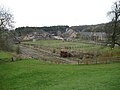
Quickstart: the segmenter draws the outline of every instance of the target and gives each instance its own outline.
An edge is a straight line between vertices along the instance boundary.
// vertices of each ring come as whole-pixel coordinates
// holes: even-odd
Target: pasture
[[[41,47],[50,48],[58,50],[56,49],[58,49],[62,50],[60,49],[66,49],[67,51],[67,49],[72,51],[72,50],[76,51],[80,51],[93,52],[98,51],[104,53],[102,52],[106,53],[110,52],[108,53],[114,53],[114,55],[118,55],[120,52],[120,47],[116,47],[113,49],[110,48],[110,47],[98,45],[93,43],[94,44],[79,42],[68,42],[60,40],[38,40],[40,41],[32,42],[33,41],[21,42],[24,44],[32,44],[37,45]]]
[[[44,62],[38,60],[30,59],[24,59],[24,60],[12,62],[0,63],[0,90],[120,90],[120,63],[103,64],[95,65],[62,65],[52,64]]]
[[[40,40],[38,41],[34,42],[30,41],[21,43],[24,45],[30,46],[30,48],[36,48],[38,50],[42,49],[42,51],[48,52],[52,55],[53,54],[59,56],[61,56],[60,52],[63,51],[68,52],[69,56],[71,55],[73,57],[68,57],[66,58],[72,61],[76,61],[74,62],[80,61],[80,63],[84,63],[88,64],[89,63],[93,64],[98,63],[107,63],[113,61],[120,61],[120,47],[116,47],[113,49],[110,48],[110,47],[98,45],[97,44],[93,44],[80,42],[68,42],[60,40]],[[88,57],[89,57],[91,58],[86,58],[85,55]],[[82,59],[81,61],[81,58],[84,58],[84,60]],[[67,56],[65,55],[64,55],[62,56]],[[44,56],[46,56],[45,54]]]
[[[31,44],[35,44],[41,46],[52,48],[57,49],[66,49],[69,48],[67,49],[78,50],[87,50],[87,51],[91,50],[95,50],[100,48],[102,47],[94,44],[88,44],[77,42],[70,42],[59,40],[38,40],[40,41],[32,42],[33,41],[24,42],[22,43]]]

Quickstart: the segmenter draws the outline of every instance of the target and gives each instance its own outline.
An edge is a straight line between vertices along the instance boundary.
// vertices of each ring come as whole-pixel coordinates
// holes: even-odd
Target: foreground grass
[[[50,64],[35,60],[23,60],[21,61],[11,62],[5,63],[1,63],[0,66],[0,90],[120,90],[120,63],[116,63],[99,65],[62,65]]]

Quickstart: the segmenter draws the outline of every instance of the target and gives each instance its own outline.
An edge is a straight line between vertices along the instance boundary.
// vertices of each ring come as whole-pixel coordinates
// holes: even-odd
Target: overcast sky
[[[67,25],[71,26],[76,25],[84,25],[97,24],[104,23],[110,21],[110,20],[107,16],[107,12],[111,10],[111,6],[115,0],[0,0],[0,5],[5,5],[3,6],[9,8],[14,16],[15,23],[15,27],[28,26],[45,26],[62,25]]]

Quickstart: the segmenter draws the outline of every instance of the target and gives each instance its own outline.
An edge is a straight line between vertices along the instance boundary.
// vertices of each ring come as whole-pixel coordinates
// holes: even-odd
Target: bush
[[[17,54],[21,54],[20,46],[18,45],[17,44],[16,52]]]

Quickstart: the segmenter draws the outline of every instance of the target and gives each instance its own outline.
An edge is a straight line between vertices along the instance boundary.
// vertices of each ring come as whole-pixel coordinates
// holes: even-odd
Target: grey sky
[[[0,5],[3,5],[11,10],[14,16],[15,20],[15,27],[24,26],[44,26],[61,25],[67,25],[71,26],[76,25],[83,25],[104,23],[109,21],[109,19],[107,16],[106,18],[107,12],[111,10],[111,6],[115,0],[0,0]]]

